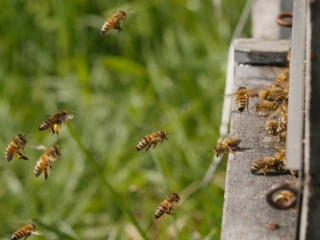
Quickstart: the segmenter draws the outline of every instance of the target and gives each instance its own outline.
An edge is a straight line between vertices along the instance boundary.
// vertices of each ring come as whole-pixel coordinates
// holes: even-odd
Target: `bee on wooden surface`
[[[278,152],[274,154],[274,158],[281,163],[281,165],[283,168],[286,164],[286,148],[285,146],[280,144],[275,144],[277,145],[270,147],[274,150]]]
[[[36,229],[36,225],[32,223],[31,223],[23,226],[11,235],[11,240],[16,240],[20,239],[24,237],[24,240],[28,238],[31,234],[40,235],[40,233],[35,231]]]
[[[282,144],[285,145],[286,143],[287,130],[284,131],[278,134],[277,141]]]
[[[27,135],[18,134],[18,135],[14,137],[6,149],[5,154],[5,158],[9,161],[11,161],[13,157],[14,156],[15,156],[19,159],[28,160],[29,162],[29,159],[25,156],[20,153],[20,149],[24,149],[25,145],[26,145],[27,141],[25,137]]]
[[[145,150],[143,151],[147,152],[152,145],[154,149],[160,141],[161,145],[164,140],[168,140],[167,135],[169,133],[161,130],[160,131],[154,132],[149,135],[142,138],[136,146],[136,150],[139,151]]]
[[[286,69],[282,71],[274,80],[271,86],[271,88],[280,89],[285,89],[289,82],[289,69]]]
[[[233,94],[229,94],[226,96],[235,96],[236,104],[237,109],[242,113],[246,107],[248,112],[249,112],[248,106],[249,104],[249,98],[252,97],[258,97],[259,95],[258,96],[259,91],[255,89],[252,89],[250,90],[245,87],[242,86],[238,88],[238,90]]]
[[[157,219],[159,218],[165,213],[169,215],[173,215],[173,212],[172,212],[174,205],[178,203],[180,199],[180,198],[179,194],[175,193],[171,193],[173,194],[167,196],[165,200],[161,202],[161,203],[157,209],[154,216],[155,216],[155,219]]]
[[[268,169],[272,169],[278,172],[283,170],[281,166],[281,163],[273,157],[264,157],[266,158],[261,158],[253,160],[250,167],[250,170],[252,174],[256,174],[257,173],[262,169],[264,173],[264,175],[265,177],[268,170]]]
[[[62,123],[70,119],[74,119],[72,118],[75,116],[68,114],[68,112],[64,110],[61,111],[54,114],[41,124],[39,128],[40,131],[44,131],[50,128],[53,136],[55,133],[59,136],[59,127],[61,127]]]
[[[281,102],[285,99],[286,95],[284,89],[280,88],[265,88],[265,89],[260,91],[259,94],[259,95],[263,100],[267,100],[273,102]]]
[[[271,120],[266,120],[266,121],[265,125],[260,127],[261,130],[265,130],[266,131],[268,135],[275,136],[277,135],[278,126],[278,122],[274,119],[269,119]]]
[[[277,192],[277,194],[275,194],[274,198],[274,202],[281,204],[284,204],[292,200],[295,196],[295,194],[291,191],[284,190]]]
[[[255,104],[254,109],[255,113],[259,113],[260,112],[265,114],[269,114],[277,110],[281,103],[277,102],[272,102],[265,100],[264,100]]]
[[[239,150],[239,146],[237,146],[241,143],[241,139],[238,137],[232,136],[224,139],[217,143],[213,150],[212,151],[216,156],[217,157],[218,157],[223,154],[227,154],[231,153],[235,150]]]
[[[54,146],[50,148],[46,148],[45,146],[41,145],[37,147],[39,148],[38,149],[44,150],[44,152],[40,157],[37,162],[34,169],[34,173],[36,177],[40,176],[43,171],[44,171],[45,179],[46,181],[48,177],[47,167],[49,166],[52,171],[52,165],[50,164],[60,158],[61,154],[60,147],[58,146]]]
[[[109,18],[106,20],[102,26],[101,31],[101,35],[103,36],[108,34],[110,30],[114,29],[118,30],[119,34],[122,30],[121,25],[120,25],[122,20],[123,22],[127,17],[127,12],[131,9],[129,9],[126,11],[121,10],[115,13]]]

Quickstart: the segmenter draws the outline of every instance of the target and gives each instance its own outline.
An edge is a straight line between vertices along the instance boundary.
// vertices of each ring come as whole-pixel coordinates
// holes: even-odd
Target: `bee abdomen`
[[[40,160],[36,163],[36,165],[34,169],[34,173],[36,177],[40,176],[40,175],[42,172],[45,166],[42,165],[46,165]]]
[[[237,109],[241,112],[244,111],[245,107],[247,103],[247,99],[245,98],[238,98],[236,101],[236,105]]]
[[[11,240],[17,240],[23,237],[27,236],[27,232],[26,232],[23,230],[19,230],[17,231],[12,235]]]
[[[49,118],[50,119],[48,119],[41,124],[39,128],[40,131],[43,131],[51,127],[55,122],[54,120]]]
[[[252,174],[255,174],[259,172],[262,167],[262,165],[260,163],[254,162],[251,164],[250,170]]]
[[[137,151],[140,151],[144,149],[149,146],[150,143],[151,145],[151,138],[149,137],[146,137],[142,138],[139,142],[136,147]]]
[[[11,161],[14,155],[15,151],[11,146],[8,146],[6,149],[5,154],[5,158],[9,161]]]
[[[159,206],[155,213],[155,219],[157,219],[161,217],[166,211],[162,206]]]
[[[114,27],[115,23],[112,19],[111,20],[110,18],[106,20],[101,29],[101,35],[103,36],[105,35]]]

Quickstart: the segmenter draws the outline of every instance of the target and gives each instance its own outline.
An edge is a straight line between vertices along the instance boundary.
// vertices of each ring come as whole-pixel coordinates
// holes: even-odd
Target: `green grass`
[[[207,186],[198,186],[210,164],[207,151],[211,149],[218,138],[228,49],[231,37],[245,1],[222,2],[219,17],[209,1],[188,0],[148,1],[98,1],[80,0],[76,1],[0,0],[0,86],[0,116],[1,126],[0,146],[3,151],[3,157],[0,163],[0,216],[0,240],[9,238],[14,231],[22,225],[34,220],[43,236],[33,236],[29,239],[181,239],[220,239],[223,199],[224,164],[220,167],[213,181]],[[51,146],[57,142],[63,147],[61,161],[53,162],[53,170],[45,182],[43,174],[37,179],[33,173],[34,165],[42,152],[32,147],[41,144]],[[72,111],[75,117],[61,128],[59,140],[48,132],[38,132],[39,124],[52,114],[61,109]],[[4,157],[5,148],[17,133],[27,133],[28,144],[24,152],[32,162],[14,160],[7,162]],[[147,152],[136,152],[135,146],[142,137],[160,129],[172,131],[168,141]],[[119,35],[116,30],[103,38],[100,34],[101,25],[115,11],[129,8],[128,17],[123,24],[124,31]],[[175,209],[175,217],[165,216],[155,221],[153,216],[156,209],[165,196],[173,192],[182,192],[182,200]],[[189,185],[196,186],[195,192],[190,195],[184,192]]]

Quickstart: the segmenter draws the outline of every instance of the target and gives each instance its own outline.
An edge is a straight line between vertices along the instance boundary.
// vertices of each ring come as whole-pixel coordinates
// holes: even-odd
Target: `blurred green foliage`
[[[1,130],[0,145],[3,152],[15,134],[29,132],[25,155],[31,159],[31,163],[15,159],[8,163],[3,156],[0,167],[0,193],[1,209],[0,239],[8,239],[16,229],[32,220],[37,221],[38,229],[44,235],[29,237],[34,239],[220,239],[223,199],[224,170],[223,165],[208,186],[196,188],[192,195],[184,194],[185,188],[201,181],[211,162],[207,152],[212,148],[218,137],[228,50],[232,33],[244,5],[245,1],[215,1],[219,4],[214,9],[210,0],[152,0],[123,1],[87,0],[68,1],[62,0],[49,1],[35,0],[0,0],[0,112]],[[51,146],[58,142],[63,148],[61,161],[53,162],[53,170],[45,182],[43,174],[37,179],[33,173],[34,165],[42,152],[32,147],[41,144]],[[75,118],[62,126],[59,139],[48,131],[44,132],[37,131],[40,123],[57,111],[63,109],[74,112]],[[136,151],[135,146],[142,137],[160,129],[172,131],[168,141],[145,153]],[[174,217],[164,216],[156,221],[153,216],[156,209],[165,196],[173,192],[182,192],[182,200],[176,208]],[[122,25],[124,31],[119,34],[114,30],[104,38],[100,34],[100,29],[104,21],[116,11],[130,9],[128,17]]]

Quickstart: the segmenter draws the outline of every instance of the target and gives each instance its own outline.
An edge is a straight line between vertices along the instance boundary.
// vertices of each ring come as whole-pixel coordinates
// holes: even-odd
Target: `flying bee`
[[[72,118],[75,116],[68,114],[68,112],[64,110],[61,111],[54,114],[40,125],[39,130],[42,131],[46,130],[50,128],[52,132],[52,135],[57,134],[58,137],[59,135],[59,127],[61,127],[62,123],[70,119],[74,119]]]
[[[264,100],[255,104],[254,109],[255,113],[257,113],[261,112],[265,114],[269,114],[277,110],[281,103],[277,102],[270,102],[266,100]]]
[[[289,82],[289,69],[286,69],[282,71],[274,80],[271,86],[271,88],[281,89],[285,89]]]
[[[142,138],[136,146],[136,150],[139,151],[144,150],[144,152],[148,151],[151,146],[153,146],[154,149],[160,141],[161,145],[164,140],[168,140],[167,135],[169,133],[161,130],[160,131],[154,132],[149,135]]]
[[[157,209],[154,216],[155,216],[155,219],[157,219],[159,218],[165,213],[169,215],[173,215],[173,212],[172,212],[174,205],[175,205],[179,202],[180,198],[179,194],[175,193],[171,193],[173,194],[167,196],[165,200],[161,202],[161,203]]]
[[[278,88],[265,88],[259,92],[259,96],[264,100],[267,100],[273,102],[281,102],[285,99],[286,93],[285,94],[284,89]]]
[[[18,134],[18,135],[14,137],[6,149],[5,154],[5,158],[9,161],[11,161],[14,155],[19,159],[28,160],[29,162],[29,159],[25,156],[20,153],[20,149],[24,149],[25,145],[26,145],[27,141],[25,137],[27,135]]]
[[[252,174],[256,174],[257,173],[262,169],[264,173],[264,175],[265,177],[268,170],[268,169],[272,169],[278,172],[283,170],[280,162],[273,157],[264,157],[266,158],[261,158],[253,160],[250,167],[250,170]]]
[[[226,154],[231,153],[235,150],[238,150],[239,148],[239,146],[237,146],[241,143],[241,139],[238,137],[232,136],[224,139],[217,143],[213,150],[212,151],[216,156],[217,157],[218,157],[223,154]]]
[[[275,119],[269,119],[271,120],[266,120],[266,121],[265,125],[260,127],[261,130],[266,130],[267,134],[272,136],[276,136],[277,135],[278,123]]]
[[[103,36],[108,34],[110,30],[114,29],[118,30],[119,34],[122,30],[121,25],[120,25],[122,20],[123,22],[127,17],[127,12],[131,9],[129,9],[126,11],[121,10],[115,13],[109,18],[106,20],[102,26],[101,31],[101,35]]]
[[[17,240],[22,238],[25,237],[24,240],[28,238],[31,234],[40,235],[40,233],[35,231],[36,229],[36,225],[32,223],[31,223],[23,226],[11,235],[11,240]]]
[[[259,91],[256,89],[252,89],[250,90],[245,87],[242,86],[238,88],[238,90],[233,94],[229,94],[226,96],[235,96],[236,103],[236,107],[240,112],[241,115],[245,108],[247,108],[248,113],[249,111],[248,107],[249,103],[249,98],[252,97],[256,97],[260,96],[258,94]]]
[[[45,179],[46,181],[48,177],[47,167],[49,166],[52,171],[52,165],[50,164],[60,158],[61,154],[60,147],[58,146],[54,146],[50,148],[47,148],[42,145],[41,145],[37,147],[39,148],[37,149],[44,150],[44,152],[40,157],[37,162],[34,169],[34,173],[36,177],[40,176],[42,172],[43,171],[44,171]]]

